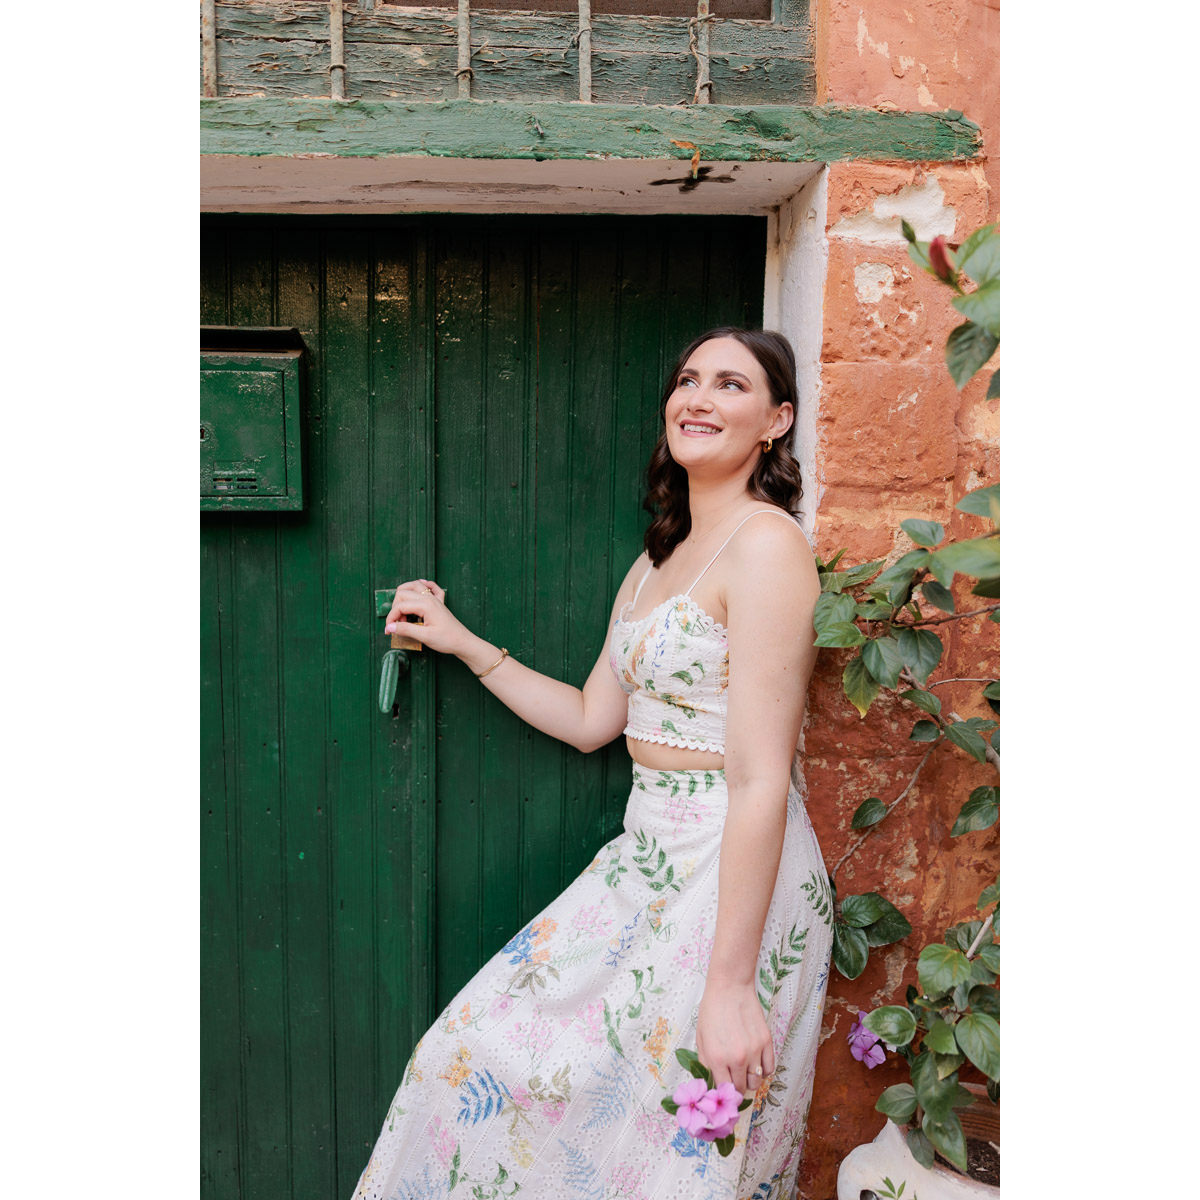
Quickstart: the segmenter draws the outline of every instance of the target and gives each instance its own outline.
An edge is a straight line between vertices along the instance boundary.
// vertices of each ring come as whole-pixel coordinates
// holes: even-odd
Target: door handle
[[[406,651],[422,649],[420,643],[394,632],[391,636],[391,648],[383,656],[378,698],[380,713],[391,715],[395,706],[395,696],[400,675],[408,671],[410,664]],[[394,589],[376,589],[374,593],[375,615],[378,619],[386,617],[391,607],[395,593]]]
[[[383,657],[378,699],[380,712],[390,716],[395,705],[395,699],[399,677],[402,671],[406,673],[409,666],[408,656],[405,651],[393,648],[388,650]]]

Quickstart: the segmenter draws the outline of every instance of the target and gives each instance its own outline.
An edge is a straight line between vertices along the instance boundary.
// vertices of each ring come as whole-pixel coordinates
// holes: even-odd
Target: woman
[[[799,466],[781,440],[792,424],[796,401],[794,357],[786,340],[775,333],[720,328],[686,348],[664,390],[664,427],[650,462],[647,507],[657,514],[614,602],[606,644],[582,690],[534,672],[456,621],[435,581],[415,580],[399,587],[386,625],[413,636],[429,648],[458,656],[493,694],[532,726],[588,752],[624,733],[633,762],[633,785],[622,834],[608,844],[575,882],[480,971],[417,1045],[355,1197],[376,1200],[469,1196],[699,1198],[772,1200],[792,1194],[802,1145],[831,944],[827,874],[791,774],[814,657],[812,616],[819,585],[812,554],[790,511],[800,496]],[[660,1105],[688,1076],[675,1059],[676,1048],[694,1048],[715,1079],[754,1096],[728,1158],[683,1129]]]

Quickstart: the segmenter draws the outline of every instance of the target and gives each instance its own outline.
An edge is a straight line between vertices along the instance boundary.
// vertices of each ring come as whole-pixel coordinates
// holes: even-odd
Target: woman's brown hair
[[[654,517],[644,536],[644,547],[654,567],[659,566],[691,531],[687,472],[676,463],[669,452],[664,424],[646,470],[646,495],[642,505]],[[668,378],[661,401],[660,416],[677,385],[680,372],[697,347],[714,338],[732,338],[749,350],[755,357],[767,376],[771,397],[776,407],[787,401],[798,408],[794,351],[785,337],[777,332],[720,326],[699,336],[683,350]],[[759,458],[748,481],[747,494],[793,513],[803,493],[799,463],[782,438]]]

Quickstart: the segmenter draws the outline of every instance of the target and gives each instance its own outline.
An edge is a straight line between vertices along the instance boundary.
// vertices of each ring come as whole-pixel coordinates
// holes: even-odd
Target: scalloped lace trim
[[[672,606],[680,601],[685,601],[706,626],[702,632],[716,632],[727,636],[727,628],[715,619],[696,603],[688,593],[671,596],[649,611],[642,617],[631,621],[625,616],[633,602],[626,602],[616,620],[615,624],[631,627],[635,627],[644,623],[665,608]]]
[[[706,751],[723,754],[725,746],[715,743],[660,734],[653,734],[637,730],[627,726],[623,732],[624,736],[641,741],[681,748]]]

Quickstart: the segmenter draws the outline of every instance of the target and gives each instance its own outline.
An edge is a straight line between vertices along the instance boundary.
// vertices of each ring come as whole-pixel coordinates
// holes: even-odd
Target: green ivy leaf
[[[953,307],[968,320],[984,328],[998,342],[1000,338],[1000,282],[996,280],[982,285],[972,292],[954,297],[951,302]]]
[[[868,639],[852,622],[836,622],[825,625],[814,640],[815,647],[847,648],[865,644]]]
[[[946,727],[945,732],[948,739],[980,762],[986,761],[986,744],[981,735],[963,721],[949,723]]]
[[[878,1036],[887,1044],[898,1047],[908,1045],[912,1040],[916,1031],[916,1020],[906,1007],[891,1005],[872,1010],[863,1021],[864,1026]]]
[[[1000,264],[1000,239],[996,224],[992,223],[973,232],[960,246],[957,253],[957,260],[961,271],[980,285],[999,280]]]
[[[918,958],[918,978],[923,991],[930,996],[935,996],[952,990],[956,985],[968,981],[971,976],[971,965],[962,952],[944,944],[934,943],[924,948]]]
[[[998,535],[988,535],[950,544],[932,553],[939,565],[952,571],[981,579],[998,577],[1000,573],[1000,544]]]
[[[834,592],[824,592],[817,599],[813,614],[813,627],[818,634],[829,625],[841,624],[852,621],[854,616],[855,602],[852,596]]]
[[[855,605],[855,616],[873,621],[890,620],[893,612],[893,606],[885,600],[873,600]]]
[[[986,887],[980,895],[978,900],[977,907],[982,910],[994,903],[998,902],[1000,898],[1000,886],[999,879]]]
[[[919,689],[908,689],[900,694],[901,698],[908,701],[925,712],[936,715],[941,712],[941,700],[931,692]]]
[[[916,742],[929,742],[936,741],[940,735],[940,731],[938,725],[932,721],[922,720],[915,723],[909,739]]]
[[[993,825],[999,817],[999,788],[994,786],[982,786],[974,789],[962,807],[951,831],[951,836],[960,836],[965,833],[985,829]]]
[[[968,321],[955,328],[948,337],[945,349],[945,358],[948,369],[957,388],[961,390],[977,371],[985,365],[999,345],[999,339],[982,326]]]
[[[897,639],[897,643],[900,655],[904,663],[923,686],[940,660],[943,652],[943,644],[937,635],[928,630],[907,628],[902,629]]]
[[[949,1112],[944,1120],[938,1121],[927,1112],[922,1122],[922,1129],[938,1152],[946,1159],[964,1172],[967,1170],[967,1163],[965,1139],[961,1123],[953,1112]]]
[[[941,1055],[947,1055],[956,1054],[958,1050],[953,1027],[939,1018],[933,1017],[923,1040],[923,1046],[927,1049]]]
[[[914,1116],[916,1108],[916,1094],[911,1084],[901,1083],[887,1088],[881,1095],[875,1105],[875,1109],[898,1124],[904,1124]]]
[[[999,1080],[1000,1076],[1000,1026],[996,1018],[985,1012],[976,1011],[967,1014],[956,1025],[954,1032],[958,1045],[970,1061],[988,1077]]]
[[[981,947],[979,954],[979,958],[989,970],[997,974],[1000,972],[1000,946],[993,942]]]
[[[847,896],[842,901],[840,907],[842,919],[849,925],[858,928],[864,928],[880,918],[892,906],[877,893],[870,892],[864,894]]]
[[[997,368],[991,375],[985,399],[990,400],[1000,397],[1000,368]]]
[[[924,547],[934,547],[945,537],[944,526],[937,522],[918,519],[907,519],[901,521],[901,527],[910,538],[918,545]]]
[[[847,587],[856,586],[871,578],[882,567],[885,560],[875,560],[860,565],[842,573],[844,581],[843,586]]]
[[[897,640],[889,635],[868,640],[861,653],[868,672],[882,685],[891,688],[896,687],[899,681],[899,675],[905,664]]]
[[[851,829],[862,829],[872,827],[887,814],[887,806],[877,797],[870,797],[857,807],[852,818]]]
[[[986,684],[982,692],[983,696],[988,699],[998,701],[1000,700],[1000,680],[994,680]]]
[[[866,967],[868,953],[868,945],[866,937],[861,929],[849,926],[840,921],[835,923],[833,933],[832,961],[834,965],[846,979],[856,979]]]
[[[947,613],[953,613],[955,609],[952,595],[948,588],[934,579],[930,579],[923,582],[920,586],[921,593],[926,601],[935,608]]]
[[[885,912],[880,918],[864,929],[869,946],[873,948],[894,943],[908,936],[912,931],[912,926],[899,910],[889,904],[889,911]]]
[[[868,672],[860,650],[849,662],[843,672],[843,688],[846,696],[863,717],[878,694],[879,686]]]
[[[995,523],[999,524],[1000,494],[1000,485],[996,484],[972,490],[962,497],[955,507],[961,511],[990,519]]]

